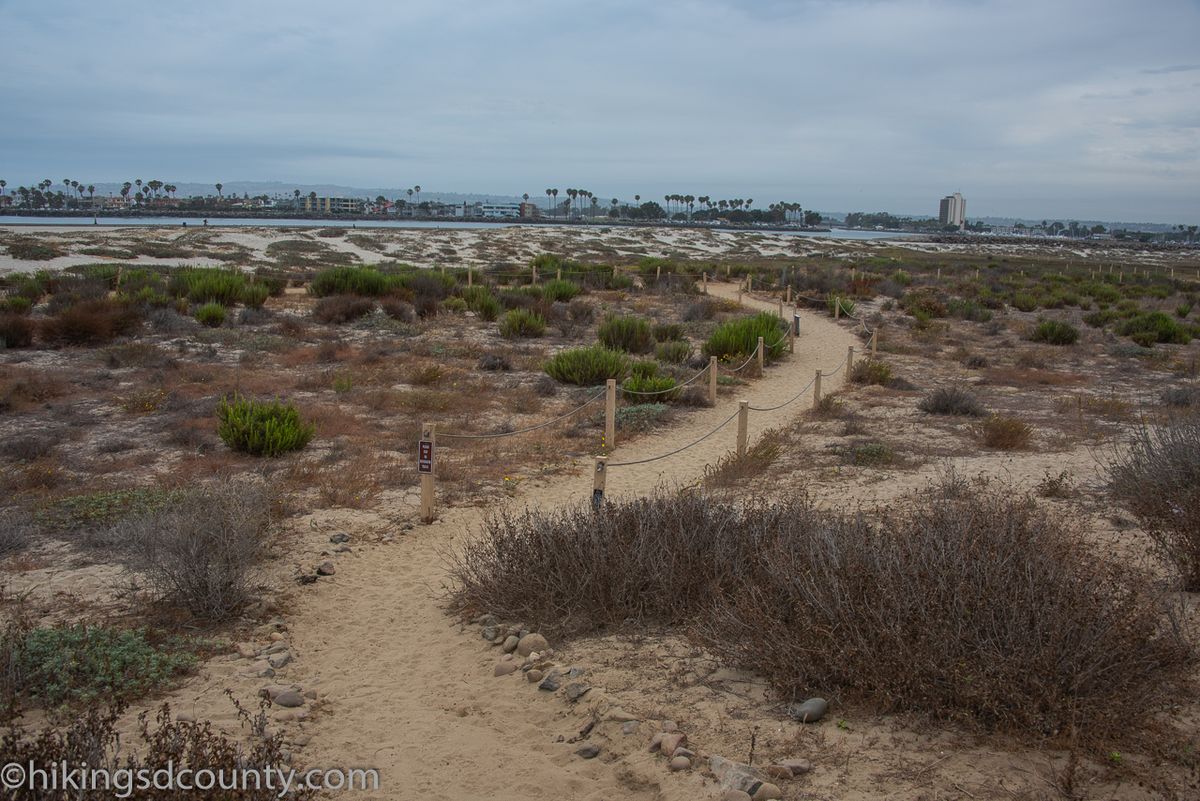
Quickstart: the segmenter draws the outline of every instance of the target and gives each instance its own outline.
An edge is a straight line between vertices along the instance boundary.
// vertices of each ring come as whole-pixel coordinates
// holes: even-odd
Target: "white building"
[[[521,217],[521,204],[517,203],[476,203],[474,207],[474,216],[490,218],[517,218]]]
[[[939,222],[943,225],[953,225],[961,229],[965,226],[965,200],[961,194],[957,192],[944,198],[940,201],[939,214]]]

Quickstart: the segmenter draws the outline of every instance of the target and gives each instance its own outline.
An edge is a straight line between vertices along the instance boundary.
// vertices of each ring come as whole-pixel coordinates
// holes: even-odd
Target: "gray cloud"
[[[975,214],[1190,221],[1200,216],[1194,52],[1200,9],[1189,0],[1161,0],[1154,14],[1117,2],[878,2],[693,0],[686,2],[499,0],[487,3],[278,1],[189,4],[47,0],[36,4],[0,1],[6,68],[0,71],[0,174],[13,184],[66,174],[93,182],[155,176],[171,181],[262,180],[403,186],[420,182],[427,190],[541,194],[545,187],[583,186],[604,197],[659,197],[668,192],[795,200],[812,207],[934,213],[939,196],[961,189]]]

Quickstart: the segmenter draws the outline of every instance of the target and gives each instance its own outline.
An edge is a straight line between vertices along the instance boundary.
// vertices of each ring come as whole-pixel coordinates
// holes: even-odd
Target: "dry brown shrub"
[[[765,473],[778,457],[782,450],[782,432],[778,429],[770,429],[763,432],[759,440],[749,447],[744,455],[740,457],[733,451],[726,453],[714,464],[704,466],[704,483],[710,487],[730,487]]]
[[[107,343],[116,337],[133,332],[141,323],[141,318],[136,308],[108,299],[82,301],[59,312],[57,316],[42,320],[39,333],[42,340],[51,345],[91,345]]]
[[[985,379],[990,383],[1017,387],[1040,386],[1066,386],[1087,382],[1085,377],[1075,373],[1067,373],[1036,369],[1024,369],[1023,368],[989,368],[984,370]]]
[[[1029,444],[1033,434],[1033,426],[1017,418],[998,414],[993,414],[976,425],[975,430],[982,444],[986,447],[1004,450],[1013,450],[1026,448]]]
[[[9,411],[20,411],[67,394],[70,386],[58,373],[15,367],[0,366],[0,412]]]
[[[875,513],[818,509],[803,496],[776,503],[755,499],[722,504],[700,493],[664,494],[607,505],[598,513],[585,506],[550,511],[500,512],[488,520],[482,534],[450,557],[456,607],[466,614],[484,611],[564,636],[639,624],[684,625],[697,642],[728,662],[764,675],[783,698],[803,698],[817,693],[864,701],[886,710],[913,710],[1040,739],[1077,730],[1093,740],[1126,733],[1185,688],[1183,675],[1192,654],[1170,620],[1150,578],[1124,565],[1097,558],[1070,525],[1011,493],[958,488],[954,493],[927,492]]]

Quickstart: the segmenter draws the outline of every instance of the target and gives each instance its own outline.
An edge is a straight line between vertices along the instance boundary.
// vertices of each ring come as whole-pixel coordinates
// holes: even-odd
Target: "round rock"
[[[782,790],[776,785],[770,782],[761,784],[751,797],[753,801],[773,801],[783,798]]]
[[[521,656],[527,656],[536,651],[543,651],[549,648],[549,644],[545,637],[537,633],[531,633],[520,638],[516,647],[517,653]]]
[[[510,634],[503,642],[502,649],[505,653],[510,653],[517,649],[519,641],[519,637]]]
[[[304,703],[304,698],[300,693],[294,690],[287,690],[276,695],[273,700],[276,705],[287,708],[301,707]]]
[[[815,697],[798,704],[791,704],[788,708],[788,712],[791,717],[803,723],[814,723],[822,719],[828,711],[828,704],[826,699]]]
[[[691,760],[685,756],[676,756],[671,759],[669,763],[669,769],[672,771],[682,771],[690,769],[691,765]]]
[[[499,677],[508,675],[516,671],[518,666],[514,661],[503,661],[497,663],[494,669],[494,676]]]

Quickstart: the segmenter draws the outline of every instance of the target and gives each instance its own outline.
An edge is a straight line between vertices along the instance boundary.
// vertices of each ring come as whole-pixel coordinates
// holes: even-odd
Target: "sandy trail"
[[[305,683],[317,676],[324,701],[320,714],[304,726],[313,739],[302,755],[306,766],[360,766],[380,769],[383,785],[379,798],[514,801],[549,799],[679,799],[710,796],[698,775],[671,774],[649,760],[581,760],[559,736],[571,737],[586,718],[585,703],[572,711],[560,698],[539,692],[518,677],[494,678],[491,671],[498,653],[479,638],[476,627],[463,630],[444,613],[440,600],[445,574],[444,552],[479,530],[481,509],[448,509],[434,525],[418,527],[391,546],[368,546],[340,560],[336,576],[303,593],[288,618],[290,640],[298,660],[276,681]],[[817,367],[832,368],[845,360],[847,346],[858,342],[850,331],[827,319],[803,312],[802,335],[796,339],[796,352],[741,389],[753,406],[772,406],[793,397],[812,378]],[[691,484],[736,443],[736,421],[711,438],[669,459],[610,471],[609,496],[646,492],[659,483]],[[692,413],[685,423],[614,450],[613,462],[641,459],[669,451],[700,437],[736,411],[737,400],[721,400],[717,407]],[[545,508],[585,500],[590,496],[590,464],[579,463],[576,471],[539,484],[528,482],[513,503]],[[750,436],[788,421],[811,403],[811,391],[778,412],[751,414]],[[709,291],[719,297],[736,297],[734,286],[714,284]],[[777,305],[746,298],[747,306],[771,310]],[[839,386],[845,372],[823,384],[826,390]]]

